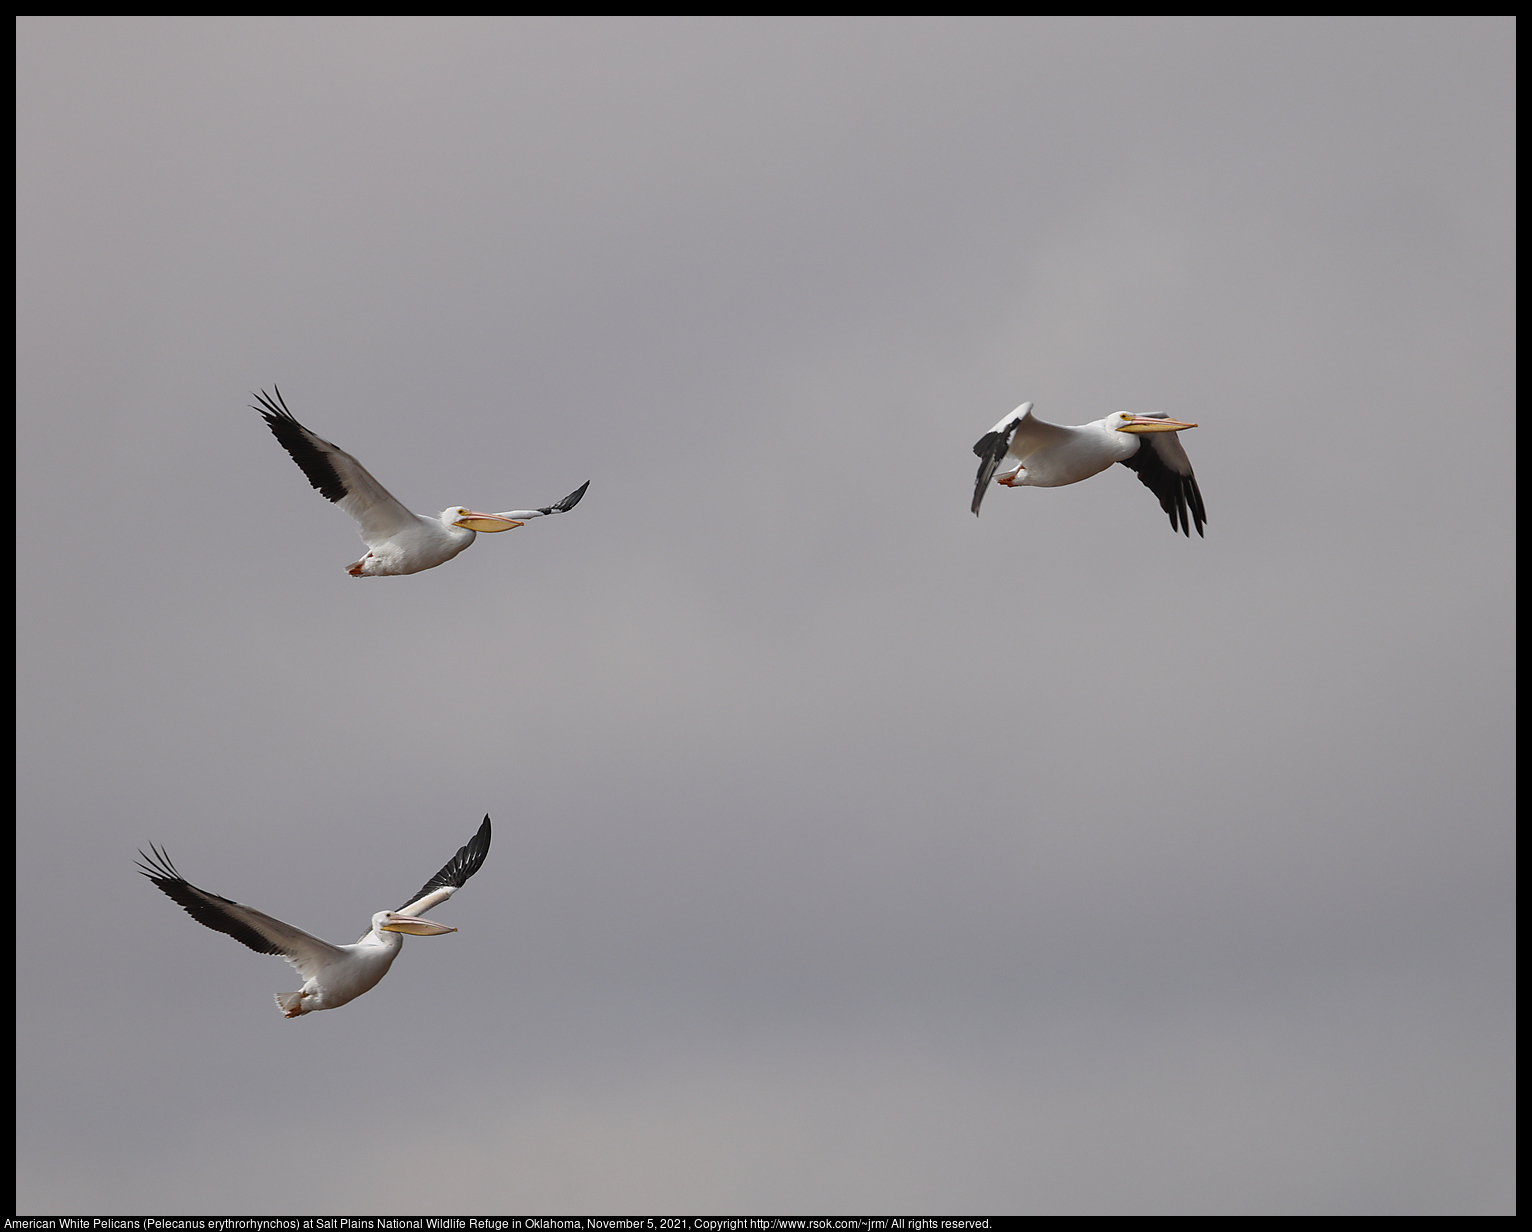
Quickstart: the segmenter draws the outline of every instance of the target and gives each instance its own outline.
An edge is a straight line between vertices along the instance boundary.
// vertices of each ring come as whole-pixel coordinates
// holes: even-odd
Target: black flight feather
[[[275,403],[263,393],[256,395],[261,405],[252,407],[260,412],[276,438],[289,453],[321,495],[333,502],[338,502],[347,496],[348,492],[326,454],[315,447],[304,427],[300,424],[286,407],[278,388],[274,385]]]
[[[468,843],[461,847],[439,872],[401,906],[401,910],[436,890],[448,886],[460,888],[477,872],[482,865],[490,847],[491,836],[490,817],[486,814],[482,825]]]
[[[1171,466],[1153,445],[1154,435],[1140,436],[1140,448],[1129,458],[1120,460],[1122,464],[1135,472],[1142,483],[1154,493],[1169,518],[1173,530],[1179,529],[1189,537],[1190,525],[1194,523],[1200,537],[1204,537],[1205,509],[1195,477],[1190,468],[1183,474]]]
[[[538,511],[547,515],[569,511],[580,502],[591,481],[587,480],[582,486],[559,502]]]
[[[1006,454],[1013,436],[1021,421],[1018,417],[1007,425],[1005,429],[988,432],[973,446],[973,451],[980,459],[971,511],[978,517],[981,503],[990,480]]]
[[[223,912],[213,903],[226,903],[232,906],[241,906],[233,901],[190,885],[177,871],[165,851],[151,844],[152,857],[140,852],[139,868],[152,883],[183,907],[192,918],[205,926],[230,936],[258,953],[277,955],[285,954],[281,947],[238,919]]]

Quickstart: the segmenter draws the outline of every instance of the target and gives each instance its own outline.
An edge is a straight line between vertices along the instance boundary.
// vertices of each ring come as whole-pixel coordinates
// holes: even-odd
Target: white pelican
[[[981,459],[971,508],[976,517],[990,479],[1007,486],[1062,486],[1084,480],[1119,462],[1136,472],[1141,482],[1156,495],[1174,530],[1179,527],[1189,538],[1188,511],[1200,537],[1207,517],[1188,456],[1175,433],[1198,426],[1160,414],[1141,416],[1119,411],[1095,422],[1077,426],[1058,426],[1034,418],[1030,401],[1009,414],[975,444],[973,451]],[[998,475],[994,474],[1004,463],[1008,468]]]
[[[151,844],[152,858],[139,851],[141,872],[201,924],[231,936],[258,953],[281,955],[307,980],[299,991],[274,995],[279,1008],[287,1018],[343,1005],[374,987],[384,977],[402,947],[402,932],[428,937],[458,930],[420,917],[424,912],[452,896],[481,867],[490,846],[491,824],[487,814],[480,828],[467,844],[399,910],[374,913],[370,929],[354,945],[336,946],[256,910],[191,885],[178,873],[165,851]]]
[[[257,396],[261,406],[251,406],[262,414],[271,430],[322,496],[336,503],[359,523],[359,534],[370,550],[365,556],[347,567],[349,575],[359,577],[413,574],[445,563],[473,543],[477,532],[494,533],[518,527],[532,519],[569,511],[580,501],[590,481],[551,507],[486,514],[455,505],[434,517],[410,512],[367,472],[355,458],[301,425],[287,408],[275,385],[275,403],[262,392]]]

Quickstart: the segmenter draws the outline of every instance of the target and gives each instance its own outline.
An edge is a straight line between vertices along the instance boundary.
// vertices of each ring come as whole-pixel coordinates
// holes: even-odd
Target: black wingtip
[[[141,873],[157,884],[162,880],[170,879],[177,880],[184,880],[175,868],[166,851],[151,843],[152,856],[145,855],[140,848],[138,851],[139,859],[136,863]]]
[[[308,478],[312,486],[327,500],[337,503],[348,495],[346,486],[331,460],[315,442],[312,434],[299,423],[286,406],[278,387],[274,384],[275,401],[263,392],[254,395],[260,404],[250,407],[261,413],[272,433]],[[338,447],[323,442],[329,449]]]
[[[1183,474],[1169,467],[1156,449],[1140,447],[1131,457],[1120,460],[1120,464],[1135,472],[1139,479],[1156,497],[1167,516],[1173,532],[1180,531],[1189,539],[1191,526],[1195,525],[1200,537],[1205,538],[1203,527],[1206,520],[1205,509],[1195,476],[1189,469]]]
[[[573,492],[555,504],[540,510],[543,514],[550,514],[566,512],[573,508],[580,502],[589,486],[591,481],[588,480]]]
[[[176,869],[165,850],[151,843],[152,856],[147,856],[139,849],[139,870],[159,889],[202,925],[231,937],[258,953],[275,955],[282,952],[278,945],[236,917],[226,913],[216,905],[222,903],[238,907],[233,901],[191,885]]]
[[[260,405],[251,404],[251,408],[258,411],[269,420],[276,417],[294,418],[281,395],[279,387],[273,384],[274,399],[266,394],[264,390],[252,394]]]
[[[973,453],[980,458],[971,510],[977,517],[990,480],[1008,450],[1011,435],[1020,421],[1016,420],[1005,429],[988,432],[973,446]]]
[[[457,851],[438,873],[405,902],[400,910],[446,884],[460,889],[482,866],[487,856],[491,842],[491,826],[488,813],[473,837]]]
[[[483,822],[474,835],[455,856],[454,860],[461,860],[465,869],[462,880],[466,882],[482,865],[489,851],[492,836],[489,816],[486,812]]]

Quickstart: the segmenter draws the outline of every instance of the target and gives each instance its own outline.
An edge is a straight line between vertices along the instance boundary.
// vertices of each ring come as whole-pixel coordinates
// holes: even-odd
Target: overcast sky
[[[20,791],[18,1209],[24,1213],[520,1213],[1503,1214],[1512,1212],[1513,48],[1510,19],[27,19],[19,24]],[[271,998],[302,983],[289,966],[199,926],[134,871],[136,849],[162,843],[190,881],[344,944],[433,873],[490,813],[495,840],[482,872],[436,915],[460,932],[412,939],[378,988],[339,1010],[283,1021]],[[973,441],[1021,401],[1066,424],[1124,409],[1180,417],[1209,515],[1206,540],[1180,536],[1125,467],[1067,489],[995,489],[972,517]],[[354,524],[315,493],[248,404],[276,382],[299,420],[352,453],[413,510],[543,506],[590,479],[585,502],[413,577],[353,580]]]

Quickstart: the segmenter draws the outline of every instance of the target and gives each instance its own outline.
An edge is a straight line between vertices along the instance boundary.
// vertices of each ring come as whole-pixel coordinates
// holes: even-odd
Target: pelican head
[[[496,515],[477,512],[458,506],[443,511],[441,518],[444,523],[482,533],[494,533],[511,529],[524,525],[521,521],[506,518]]]
[[[378,912],[374,917],[374,929],[378,931],[389,931],[423,936],[436,935],[457,931],[455,927],[447,926],[418,917],[406,916],[392,911]]]
[[[1128,412],[1116,412],[1107,420],[1112,430],[1136,434],[1163,432],[1176,432],[1198,426],[1194,423],[1189,423],[1166,418],[1138,416]]]

